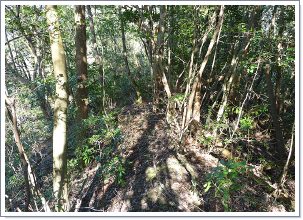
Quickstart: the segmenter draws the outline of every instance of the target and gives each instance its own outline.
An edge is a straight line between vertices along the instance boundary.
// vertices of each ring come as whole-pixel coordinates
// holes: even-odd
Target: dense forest
[[[67,5],[5,5],[5,109],[5,212],[295,212],[295,135],[295,5]]]

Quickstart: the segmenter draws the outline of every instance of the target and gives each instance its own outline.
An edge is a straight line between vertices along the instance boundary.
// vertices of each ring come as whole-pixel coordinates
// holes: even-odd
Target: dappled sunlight
[[[174,212],[184,212],[174,216],[189,215],[206,216],[224,212],[240,213],[244,216],[250,216],[252,211],[264,216],[277,215],[295,215],[299,213],[296,185],[299,181],[297,133],[299,126],[295,126],[297,89],[296,83],[297,66],[295,40],[299,35],[295,27],[299,3],[267,5],[86,5],[2,5],[5,16],[5,72],[5,131],[3,160],[5,175],[5,190],[4,213],[13,215],[17,212],[72,212],[76,217],[88,212],[101,216],[116,215],[136,215],[145,212],[145,216],[168,214]],[[13,106],[8,96],[15,101]]]

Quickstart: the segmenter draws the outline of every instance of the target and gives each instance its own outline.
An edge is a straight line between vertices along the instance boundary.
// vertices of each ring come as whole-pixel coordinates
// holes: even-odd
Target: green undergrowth
[[[101,179],[105,180],[110,176],[114,176],[117,184],[125,185],[125,181],[122,179],[125,174],[125,168],[127,165],[127,161],[123,157],[123,153],[126,147],[121,144],[123,140],[123,136],[121,132],[121,128],[118,128],[117,117],[117,111],[113,111],[103,115],[92,115],[88,117],[88,119],[84,120],[81,126],[90,131],[87,138],[83,139],[83,141],[77,147],[74,151],[74,156],[68,160],[68,173],[75,171],[79,174],[86,169],[84,168],[93,164],[95,165],[100,164],[97,174]]]

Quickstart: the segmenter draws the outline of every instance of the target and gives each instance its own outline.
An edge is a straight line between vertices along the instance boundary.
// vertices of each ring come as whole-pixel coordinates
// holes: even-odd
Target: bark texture
[[[272,84],[271,77],[271,71],[270,64],[266,64],[266,81],[268,92],[270,106],[273,122],[275,129],[276,138],[277,140],[278,150],[280,157],[280,158],[282,162],[285,158],[284,153],[285,155],[286,150],[285,149],[284,143],[282,130],[279,123],[277,111],[275,98]]]
[[[77,83],[78,83],[77,90],[77,103],[78,109],[79,119],[87,119],[88,115],[88,95],[86,87],[87,82],[87,63],[86,50],[87,52],[86,45],[86,35],[85,12],[85,6],[83,5],[75,5],[75,20],[76,26],[75,31],[76,35],[75,39],[76,55],[76,61]]]
[[[56,81],[56,93],[54,113],[53,143],[53,191],[55,196],[58,200],[58,204],[56,206],[56,210],[68,211],[69,209],[68,193],[67,188],[67,155],[66,132],[67,105],[68,101],[68,91],[67,80],[66,65],[65,54],[62,42],[61,33],[59,27],[59,23],[58,14],[56,10],[57,6],[55,5],[47,5],[46,8],[47,12],[46,16],[49,27],[49,32],[51,44],[52,62],[53,62],[54,74]]]
[[[201,81],[203,72],[207,63],[216,39],[218,35],[220,29],[223,23],[224,6],[221,6],[220,12],[219,15],[219,20],[215,31],[211,40],[207,51],[196,78],[194,82],[191,94],[189,100],[188,109],[186,115],[186,120],[185,124],[188,124],[192,115],[193,119],[197,121],[198,123],[200,120],[200,110],[201,90]],[[192,106],[194,102],[194,100],[195,96],[196,97],[194,107],[193,114],[190,113],[192,113]]]

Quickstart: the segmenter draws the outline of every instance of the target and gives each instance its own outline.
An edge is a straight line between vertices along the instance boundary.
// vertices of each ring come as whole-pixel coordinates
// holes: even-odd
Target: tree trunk
[[[172,80],[173,80],[172,74],[171,57],[171,46],[173,43],[173,42],[172,38],[169,38],[167,44],[167,50],[168,56],[167,54],[168,60],[168,81],[169,87],[172,92],[174,91],[173,84]],[[169,8],[170,19],[169,22],[169,32],[171,32],[172,28],[172,24],[174,20],[174,14],[172,12],[174,6],[168,6]]]
[[[185,94],[186,95],[190,89],[190,85],[192,76],[193,65],[195,52],[196,43],[197,39],[196,40],[197,24],[196,19],[197,15],[197,11],[195,6],[194,11],[194,27],[193,44],[191,58],[189,69],[189,72],[188,79],[186,87]]]
[[[70,206],[68,201],[67,178],[67,154],[66,131],[67,108],[68,98],[68,91],[65,54],[62,42],[61,33],[59,27],[59,22],[57,10],[56,11],[57,5],[46,5],[47,14],[46,12],[47,21],[49,28],[49,33],[50,37],[52,58],[54,71],[54,75],[56,80],[56,96],[54,112],[53,144],[53,191],[55,196],[58,201],[58,204],[56,204],[56,209],[61,211],[69,211]]]
[[[155,99],[156,100],[160,98],[160,94],[162,91],[164,89],[169,99],[171,97],[171,93],[165,74],[163,66],[164,46],[165,41],[164,40],[166,25],[167,10],[165,5],[161,5],[160,8],[160,18],[158,26],[159,27],[155,29],[155,47],[153,67],[153,71],[154,88],[156,97],[154,97]]]
[[[50,209],[45,199],[41,193],[38,188],[35,174],[32,169],[29,161],[24,150],[20,137],[18,129],[17,120],[17,116],[15,108],[15,100],[12,98],[8,98],[8,93],[5,86],[6,93],[5,91],[5,98],[6,102],[10,105],[11,109],[12,112],[10,112],[6,105],[5,112],[12,125],[15,139],[23,165],[24,165],[24,171],[25,183],[26,187],[27,201],[25,206],[25,210],[27,213],[30,200],[31,196],[30,195],[30,189],[39,198],[40,198],[44,208],[45,212],[50,212]]]
[[[280,178],[280,186],[283,186],[285,181],[286,176],[291,162],[293,158],[295,150],[295,138],[294,140],[295,132],[295,120],[293,125],[292,132],[292,136],[291,141],[290,148],[287,160],[283,169],[283,171]]]
[[[15,107],[15,100],[11,98],[9,98],[7,92],[5,94],[5,99],[8,105],[11,107],[12,112],[11,114],[6,105],[6,112],[10,121],[12,122],[13,131],[15,139],[15,141],[17,145],[21,159],[22,159],[24,175],[26,190],[26,194],[27,198],[25,206],[25,212],[28,212],[28,209],[30,202],[31,199],[29,182],[28,175],[28,167],[29,165],[27,160],[26,160],[22,144],[20,138],[17,126],[17,121]]]
[[[96,38],[94,24],[91,11],[90,5],[86,5],[89,19],[89,21],[91,33],[92,42],[94,49],[95,60],[97,64],[97,67],[99,71],[99,76],[101,84],[103,81],[103,77],[101,69],[101,64],[100,57],[98,51],[96,40]]]
[[[40,92],[36,89],[36,85],[34,81],[36,80],[37,74],[38,72],[42,77],[41,55],[39,52],[38,54],[32,38],[32,34],[26,34],[25,30],[21,24],[21,20],[18,12],[17,14],[13,13],[18,22],[17,23],[19,29],[21,33],[25,37],[27,46],[28,46],[34,58],[34,68],[32,74],[32,78],[29,73],[29,80],[32,81],[32,87],[31,87],[35,92],[39,98],[39,103],[41,110],[44,115],[46,119],[51,120],[52,116],[51,108],[44,94]],[[8,46],[12,59],[13,59],[10,46],[8,40]],[[17,11],[21,8],[17,6]],[[47,90],[51,90],[50,89],[47,85]]]
[[[138,103],[142,104],[142,97],[141,93],[139,89],[139,87],[131,74],[129,67],[127,56],[125,40],[124,27],[123,21],[122,19],[121,6],[119,6],[119,10],[120,22],[122,35],[123,51],[123,57],[125,62],[127,73],[132,83],[135,88],[138,97],[137,102]]]
[[[280,110],[280,98],[281,84],[281,80],[282,68],[281,64],[282,56],[281,52],[283,48],[282,45],[282,38],[284,26],[284,7],[282,4],[281,8],[280,21],[280,26],[278,36],[278,50],[277,69],[276,86],[275,90],[276,104],[277,113],[279,114]]]
[[[211,40],[207,51],[196,78],[194,82],[193,88],[189,99],[188,110],[187,108],[186,119],[185,124],[188,124],[191,116],[192,107],[194,99],[195,97],[195,101],[193,113],[193,119],[198,122],[200,121],[200,110],[201,90],[201,82],[202,74],[208,61],[208,59],[211,53],[213,46],[218,35],[220,29],[223,23],[224,6],[221,6],[221,9],[219,15],[219,20],[215,31]]]
[[[193,112],[193,117],[195,121],[200,122],[200,117],[201,97],[201,82],[202,74],[208,61],[208,59],[211,53],[213,46],[215,43],[217,37],[219,37],[219,34],[223,24],[223,22],[224,6],[221,6],[221,8],[218,19],[218,23],[215,30],[212,38],[210,42],[209,47],[202,64],[199,71],[198,76],[198,83],[196,92],[195,97],[195,102]]]
[[[271,71],[270,64],[266,64],[266,80],[269,98],[269,100],[273,122],[275,129],[276,136],[278,148],[278,150],[280,157],[280,158],[282,162],[285,158],[284,154],[286,153],[284,143],[282,130],[279,123],[279,117],[277,113],[275,98],[273,90],[273,88],[271,80],[271,76],[270,71]]]
[[[85,12],[85,6],[83,5],[75,5],[75,24],[76,22],[75,33],[76,61],[77,83],[77,98],[78,114],[79,120],[83,119],[87,119],[88,115],[88,95],[86,87],[87,82],[87,73],[86,42],[86,35]]]
[[[245,37],[241,43],[242,47],[241,45],[238,53],[237,51],[239,46],[235,45],[234,48],[234,52],[232,60],[230,69],[226,77],[225,78],[222,88],[223,88],[223,92],[222,103],[218,111],[217,117],[217,121],[220,121],[224,113],[224,110],[227,104],[227,103],[231,89],[231,87],[232,83],[236,76],[236,69],[238,65],[238,63],[243,53],[247,54],[249,49],[250,42],[252,35],[253,30],[254,32],[254,21],[256,20],[260,10],[260,5],[256,6],[255,6],[254,10],[251,13],[251,19],[249,23],[248,30],[251,30],[250,31],[246,37]]]
[[[235,80],[233,81],[232,88],[230,94],[230,98],[229,96],[230,101],[233,105],[237,105],[237,103],[236,102],[240,100],[237,100],[237,97],[239,92],[240,84],[242,75],[236,68]]]

